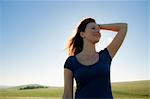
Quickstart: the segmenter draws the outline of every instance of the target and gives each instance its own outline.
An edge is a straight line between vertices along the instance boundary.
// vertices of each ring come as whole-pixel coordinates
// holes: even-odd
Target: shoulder
[[[76,56],[69,56],[66,60],[64,66],[64,68],[68,69],[72,71],[75,69],[73,69],[74,67],[73,68],[74,64],[73,66],[74,61],[74,57]]]
[[[68,56],[65,62],[70,62],[74,60],[72,59],[76,56]]]
[[[112,59],[109,52],[107,48],[105,48],[99,52],[99,54],[101,57],[101,58],[110,60],[111,62]]]

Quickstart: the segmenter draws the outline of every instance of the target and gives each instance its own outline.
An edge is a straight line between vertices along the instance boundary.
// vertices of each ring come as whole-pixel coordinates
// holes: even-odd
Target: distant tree
[[[49,88],[46,86],[42,86],[38,85],[40,86],[36,86],[32,85],[34,86],[26,86],[22,88],[19,88],[19,90],[21,90],[32,89],[45,88]]]

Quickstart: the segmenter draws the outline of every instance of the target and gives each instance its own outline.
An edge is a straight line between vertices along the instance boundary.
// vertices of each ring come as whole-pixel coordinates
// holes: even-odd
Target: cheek
[[[93,33],[92,36],[97,37],[99,37],[100,39],[101,35],[100,33]]]
[[[101,33],[97,33],[94,31],[86,31],[85,34],[86,37],[89,38],[100,38],[101,37]]]
[[[86,31],[88,32],[85,32],[85,36],[88,37],[92,36],[92,33],[90,31]]]

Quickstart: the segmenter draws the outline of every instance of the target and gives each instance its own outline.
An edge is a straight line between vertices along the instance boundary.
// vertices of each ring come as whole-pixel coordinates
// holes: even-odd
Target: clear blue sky
[[[148,55],[150,55],[148,52],[148,26],[149,18],[148,14],[149,10],[148,5],[149,4],[148,0],[136,0],[132,1],[125,0],[121,2],[112,0],[106,1],[105,0],[101,1],[70,1],[72,2],[64,1],[56,1],[44,0],[46,1],[38,0],[31,0],[33,1],[25,0],[21,1],[17,0],[2,0],[0,3],[0,85],[18,85],[35,83],[40,84],[52,86],[63,86],[63,66],[65,61],[67,57],[67,53],[64,49],[67,41],[70,36],[78,23],[84,18],[88,16],[92,17],[96,19],[97,23],[111,23],[124,22],[128,23],[128,30],[127,35],[123,44],[114,58],[112,62],[111,69],[111,82],[122,81],[126,81],[143,80],[150,79],[148,71],[149,71]],[[115,33],[106,31],[102,31],[102,37],[100,41],[97,45],[97,51],[98,51],[106,47],[110,40],[114,37]]]

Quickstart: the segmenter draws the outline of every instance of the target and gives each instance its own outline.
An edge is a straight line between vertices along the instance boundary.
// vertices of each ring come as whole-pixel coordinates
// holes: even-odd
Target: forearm
[[[109,30],[118,32],[122,29],[126,29],[127,28],[127,24],[125,23],[114,23],[110,24],[99,24],[100,28],[101,29],[105,30]]]
[[[64,93],[62,99],[73,99],[73,97],[72,93],[68,92],[69,93]]]

